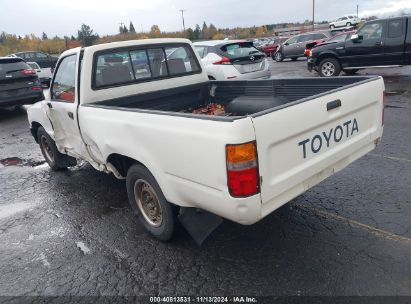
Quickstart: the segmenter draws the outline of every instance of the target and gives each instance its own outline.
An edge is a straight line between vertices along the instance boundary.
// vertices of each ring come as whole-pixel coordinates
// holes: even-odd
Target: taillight
[[[25,75],[34,75],[36,74],[35,70],[31,69],[26,69],[21,72]]]
[[[234,197],[247,197],[256,194],[260,192],[258,165],[256,142],[253,141],[248,143],[233,145],[227,145],[226,148],[227,176],[227,183],[230,194]]]
[[[383,99],[382,114],[382,126],[384,126],[384,114],[386,102],[386,93],[384,89],[383,94]]]
[[[219,64],[223,65],[227,65],[231,64],[230,59],[227,57],[223,56],[221,60],[214,62],[212,63],[215,65],[219,65]]]

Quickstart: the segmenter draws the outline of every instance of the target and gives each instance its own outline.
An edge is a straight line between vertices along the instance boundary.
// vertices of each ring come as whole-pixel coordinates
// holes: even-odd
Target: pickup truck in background
[[[307,63],[309,71],[315,70],[323,77],[338,76],[342,70],[348,74],[354,74],[360,69],[375,67],[387,67],[411,64],[411,16],[403,16],[394,18],[382,19],[366,22],[355,34],[343,41],[339,42],[320,45],[313,48]]]
[[[244,225],[255,223],[294,198],[375,148],[383,133],[383,100],[384,84],[381,77],[348,77],[336,79],[313,78],[227,81],[210,81],[191,42],[185,39],[153,39],[147,40],[118,42],[68,50],[61,55],[52,80],[49,96],[28,109],[28,117],[31,131],[50,167],[57,170],[73,166],[78,158],[84,159],[96,169],[125,179],[131,207],[149,233],[160,240],[170,240],[178,218],[192,235],[210,223],[209,218],[200,217],[194,221],[186,220],[199,214],[228,219]]]

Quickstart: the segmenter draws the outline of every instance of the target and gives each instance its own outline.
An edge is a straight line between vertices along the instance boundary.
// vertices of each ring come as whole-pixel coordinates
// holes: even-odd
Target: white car
[[[268,79],[271,75],[268,62],[264,54],[255,48],[252,42],[244,41],[216,40],[211,41],[194,42],[194,45],[201,58],[202,63],[205,68],[210,80],[232,80],[261,79]]]
[[[329,25],[331,29],[339,27],[348,27],[358,25],[361,21],[358,17],[352,16],[347,16],[339,18],[336,21],[329,23]]]
[[[49,86],[51,78],[52,78],[52,69],[50,68],[40,68],[40,66],[35,62],[27,62],[27,63],[32,69],[36,71],[37,74],[42,85]]]

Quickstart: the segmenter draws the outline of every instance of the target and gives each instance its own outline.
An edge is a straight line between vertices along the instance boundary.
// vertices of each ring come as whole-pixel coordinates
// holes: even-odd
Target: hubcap
[[[53,162],[54,156],[53,152],[50,146],[47,138],[45,137],[47,136],[42,135],[41,138],[41,144],[46,157],[48,161]]]
[[[147,222],[154,227],[159,227],[162,223],[163,220],[162,209],[157,196],[154,190],[149,183],[142,179],[138,179],[134,184],[134,193],[136,202],[139,209],[141,213]]]
[[[275,56],[277,60],[281,60],[281,56],[282,57],[280,53],[276,53]]]
[[[322,72],[324,76],[333,76],[335,71],[335,67],[333,63],[329,62],[327,62],[322,65]]]

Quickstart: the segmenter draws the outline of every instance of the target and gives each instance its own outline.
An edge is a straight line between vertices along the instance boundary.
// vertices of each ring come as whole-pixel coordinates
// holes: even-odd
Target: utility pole
[[[182,17],[183,29],[185,33],[185,29],[184,16],[184,12],[187,10],[182,9],[178,10],[181,12]]]
[[[357,3],[357,17],[358,19],[359,6]]]
[[[313,0],[312,13],[312,29],[314,32],[315,25],[314,27],[315,17],[315,0]]]

